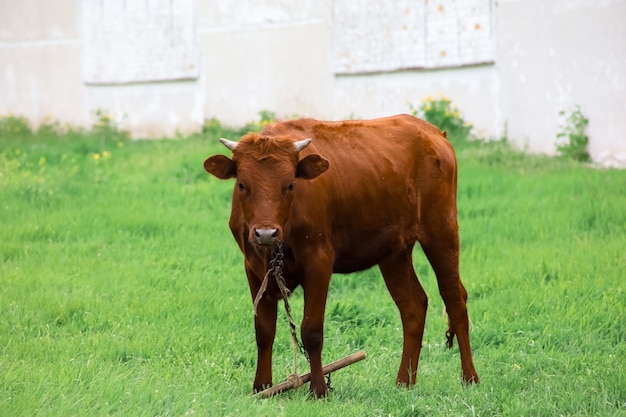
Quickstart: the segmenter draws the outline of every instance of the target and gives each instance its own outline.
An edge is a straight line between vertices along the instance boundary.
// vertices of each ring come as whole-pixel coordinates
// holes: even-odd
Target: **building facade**
[[[297,2],[285,0],[106,0],[0,0],[0,113],[22,114],[37,124],[47,117],[85,127],[93,124],[96,109],[105,109],[137,137],[154,137],[198,130],[206,118],[218,118],[223,124],[236,126],[257,118],[259,110],[270,110],[281,116],[307,116],[325,119],[369,118],[409,112],[409,103],[416,105],[425,97],[442,95],[451,98],[482,137],[496,138],[506,134],[509,140],[530,151],[553,153],[561,122],[559,112],[579,105],[589,120],[590,152],[595,161],[609,165],[626,165],[626,119],[622,115],[626,97],[626,0],[304,0]]]

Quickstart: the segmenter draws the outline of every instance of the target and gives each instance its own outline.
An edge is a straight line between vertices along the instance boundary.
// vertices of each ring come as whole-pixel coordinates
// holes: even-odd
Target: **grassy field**
[[[256,357],[251,303],[241,257],[227,227],[232,183],[218,181],[204,172],[201,165],[207,155],[223,151],[213,135],[176,140],[133,141],[82,134],[3,135],[0,140],[0,414],[7,416],[477,416],[626,416],[626,171],[593,169],[576,163],[512,152],[503,143],[459,145],[459,214],[462,244],[462,276],[469,293],[473,351],[481,386],[462,388],[458,350],[444,348],[446,326],[434,276],[421,251],[415,253],[417,272],[431,300],[416,388],[406,390],[393,386],[402,345],[399,316],[377,270],[333,278],[326,318],[324,361],[329,362],[364,348],[369,358],[333,374],[331,398],[319,402],[308,399],[305,390],[293,391],[265,401],[250,397]],[[279,310],[279,329],[275,350],[275,384],[291,372],[291,349],[286,318]],[[301,319],[302,293],[294,292],[292,305],[297,321]]]

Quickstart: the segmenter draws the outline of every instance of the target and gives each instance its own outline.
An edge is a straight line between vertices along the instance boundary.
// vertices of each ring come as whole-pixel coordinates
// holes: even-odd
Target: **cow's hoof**
[[[328,390],[326,386],[326,385],[321,389],[315,389],[312,387],[310,387],[310,394],[312,398],[319,399],[323,399],[328,397]]]
[[[476,373],[471,375],[463,375],[462,380],[463,384],[466,385],[480,384],[479,378]]]

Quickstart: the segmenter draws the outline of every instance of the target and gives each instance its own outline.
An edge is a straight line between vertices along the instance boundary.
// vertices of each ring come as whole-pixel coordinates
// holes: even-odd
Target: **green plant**
[[[503,143],[509,143],[508,126],[508,121],[505,121],[503,125],[503,126],[502,130],[500,134],[499,141]]]
[[[251,132],[260,132],[268,125],[275,122],[277,119],[276,113],[268,110],[261,110],[258,114],[260,120],[248,122],[240,131],[241,135]]]
[[[591,159],[587,149],[589,139],[585,132],[587,126],[589,122],[588,118],[582,112],[581,107],[577,105],[570,112],[560,111],[559,114],[564,120],[561,126],[561,130],[557,135],[557,139],[556,148],[560,155],[582,162],[589,162]]]
[[[42,136],[57,137],[62,135],[72,128],[68,125],[64,126],[57,120],[53,120],[50,114],[47,114],[37,129],[36,134]]]
[[[446,131],[448,139],[452,142],[466,141],[469,137],[472,129],[472,124],[464,120],[459,109],[455,106],[449,98],[442,95],[437,99],[429,96],[421,100],[421,102],[418,108],[409,103],[410,111],[412,115],[419,117],[438,127],[442,131]]]
[[[216,118],[211,118],[209,119],[205,119],[201,130],[202,134],[208,136],[219,136],[223,129],[221,122]]]
[[[129,132],[121,129],[121,123],[110,116],[108,112],[102,109],[97,109],[95,112],[96,121],[92,126],[92,132],[100,138],[101,142],[101,150],[104,150],[106,144],[106,140],[125,140],[129,138]]]
[[[0,137],[11,136],[28,135],[32,134],[32,132],[29,121],[23,116],[16,116],[10,112],[5,115],[0,115]]]

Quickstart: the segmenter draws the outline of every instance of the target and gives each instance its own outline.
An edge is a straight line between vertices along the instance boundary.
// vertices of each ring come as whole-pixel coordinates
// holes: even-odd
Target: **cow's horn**
[[[307,138],[307,139],[302,140],[294,143],[296,151],[298,152],[302,150],[308,146],[311,142],[312,140],[311,138]]]
[[[238,143],[224,138],[220,138],[219,141],[227,148],[232,151],[237,147]]]

